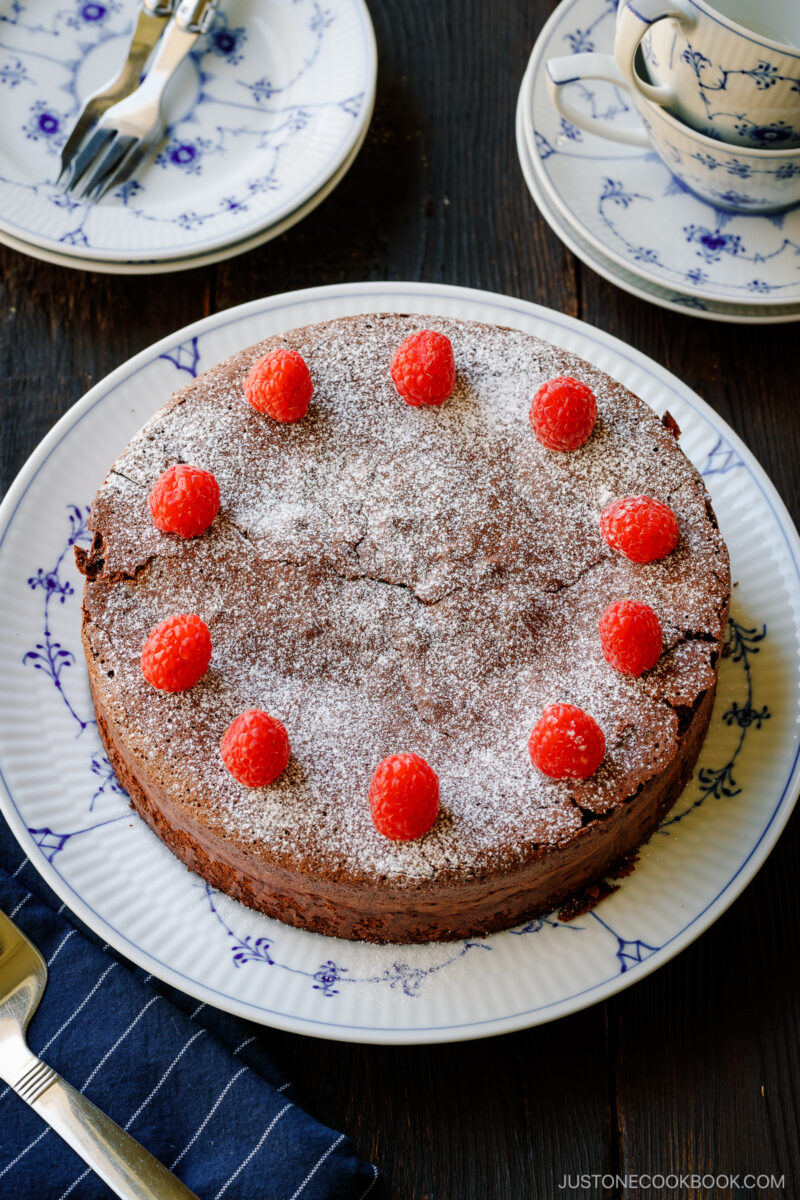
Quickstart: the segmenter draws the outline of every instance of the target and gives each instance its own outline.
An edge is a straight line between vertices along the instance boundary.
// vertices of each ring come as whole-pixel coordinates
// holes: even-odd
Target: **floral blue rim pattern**
[[[184,257],[243,239],[301,207],[340,166],[360,137],[371,107],[376,67],[374,33],[363,0],[339,0],[325,7],[317,0],[292,0],[276,9],[277,35],[286,38],[287,77],[273,52],[265,54],[264,19],[239,0],[218,13],[210,31],[191,52],[173,122],[164,145],[141,180],[130,181],[115,191],[116,203],[95,206],[73,198],[53,183],[61,150],[86,88],[83,74],[94,56],[119,54],[135,8],[119,0],[91,3],[69,0],[43,20],[25,0],[14,0],[9,12],[0,14],[0,94],[8,93],[8,114],[20,110],[19,128],[8,120],[0,147],[0,192],[7,196],[0,228],[20,239],[80,258],[107,258],[118,262]]]
[[[739,160],[731,147],[721,146],[721,155],[698,151],[696,168],[712,178],[719,172],[719,209],[697,198],[666,168],[655,153],[614,145],[579,129],[554,113],[540,78],[547,57],[612,49],[617,5],[611,0],[563,0],[543,29],[533,54],[532,112],[537,166],[555,205],[570,212],[577,231],[596,249],[630,271],[666,288],[674,288],[696,300],[735,301],[752,304],[789,304],[800,300],[800,208],[772,215],[734,214],[723,207],[738,200],[737,179],[753,180],[756,170],[772,171],[779,180],[792,178],[800,169],[793,161],[757,168]],[[637,117],[632,102],[623,90],[609,84],[576,82],[570,86],[570,100],[593,119],[629,124]],[[587,191],[577,201],[571,193],[574,170],[580,164]],[[681,167],[690,179],[694,164],[687,162]]]
[[[749,878],[773,841],[790,808],[785,804],[798,769],[796,755],[790,775],[760,836],[725,888],[679,932],[661,946],[619,934],[600,909],[579,925],[567,926],[548,917],[513,932],[518,936],[556,927],[576,933],[590,924],[602,927],[615,944],[615,973],[570,998],[571,1008],[578,1008],[620,987],[620,977],[635,970],[636,978],[660,964],[705,928],[707,915],[716,905],[721,912],[740,890],[733,882],[744,873]],[[0,550],[26,492],[61,441],[95,406],[157,357],[165,358],[179,374],[194,376],[202,363],[202,336],[205,331],[242,320],[256,308],[280,307],[290,325],[292,305],[303,303],[311,293],[299,293],[300,298],[280,297],[216,316],[144,352],[96,388],[55,428],[23,471],[4,504],[0,529]],[[28,587],[44,596],[42,637],[26,654],[28,665],[43,671],[59,691],[65,707],[82,732],[91,723],[75,710],[61,684],[61,674],[72,651],[52,638],[48,613],[50,606],[67,604],[72,589],[58,571],[72,545],[85,537],[85,506],[70,506],[66,544],[53,568],[37,570],[28,580]],[[771,715],[753,692],[750,661],[767,631],[734,623],[731,627],[732,660],[742,664],[744,691],[723,715],[723,721],[739,731],[738,744],[729,762],[716,766],[701,777],[701,797],[735,795],[738,790],[732,768],[749,729],[759,729]],[[426,978],[475,949],[490,950],[490,945],[472,942],[453,947],[448,958],[433,968],[418,968],[398,960],[377,975],[357,978],[356,973],[330,959],[313,971],[300,971],[323,996],[331,999],[350,983],[378,984],[416,997]],[[16,834],[48,881],[85,920],[87,903],[76,896],[54,862],[68,839],[100,826],[100,821],[80,830],[28,829],[12,796],[9,817]],[[731,433],[716,420],[717,439],[707,450],[703,470],[707,477],[745,470],[754,480],[778,523],[798,580],[798,555],[795,535],[786,517],[778,521],[779,503],[759,470]],[[213,892],[203,886],[210,914],[225,928],[236,967],[255,962],[295,971],[293,964],[280,961],[268,938],[241,937],[218,911]],[[338,290],[349,298],[352,311],[371,307],[371,297],[381,287],[383,300],[390,291],[400,310],[408,303],[409,293],[470,298],[486,294],[420,285],[353,285]],[[88,910],[96,925],[118,948],[188,990],[195,981],[133,946],[98,913]],[[491,296],[492,304],[509,315],[540,316],[556,327],[586,330],[578,323],[523,302]],[[403,1030],[379,1026],[364,1028],[313,1019],[306,1022],[333,1036],[396,1034]],[[97,782],[89,810],[99,796],[111,793],[117,786],[101,754],[92,758],[92,773]],[[482,1021],[445,1029],[447,1037],[477,1036],[491,1032],[495,1021]],[[503,1015],[499,1022],[533,1023],[537,1009]],[[262,1006],[260,1018],[283,1023],[287,1015]],[[698,411],[706,407],[683,389],[671,389]],[[408,1027],[419,1041],[438,1028]],[[258,1014],[234,1006],[223,993],[216,1002],[251,1016]],[[637,359],[617,342],[613,350],[633,362]],[[670,392],[670,377],[661,372],[664,389]],[[676,822],[689,815],[684,811],[671,819]],[[661,833],[669,836],[669,823]]]

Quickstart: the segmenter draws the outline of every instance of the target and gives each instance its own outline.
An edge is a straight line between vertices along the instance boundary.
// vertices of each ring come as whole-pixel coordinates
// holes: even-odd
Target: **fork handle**
[[[14,1089],[84,1160],[122,1200],[198,1200],[197,1196],[124,1130],[44,1063],[33,1056],[30,1066]]]
[[[211,27],[220,0],[181,0],[176,13],[176,20],[178,24],[192,32],[199,34],[205,33]]]

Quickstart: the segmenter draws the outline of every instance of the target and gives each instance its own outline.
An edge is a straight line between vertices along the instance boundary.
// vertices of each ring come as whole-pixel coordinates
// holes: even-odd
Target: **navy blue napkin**
[[[0,817],[0,906],[32,940],[48,963],[49,983],[29,1030],[29,1047],[129,1132],[205,1200],[359,1200],[375,1191],[378,1169],[358,1159],[348,1139],[318,1123],[293,1102],[292,1089],[269,1056],[264,1029],[218,1011],[164,985],[114,953],[68,911],[25,858],[4,821]],[[112,1194],[74,1152],[10,1089],[0,1084],[0,1196],[21,1200],[104,1200]]]

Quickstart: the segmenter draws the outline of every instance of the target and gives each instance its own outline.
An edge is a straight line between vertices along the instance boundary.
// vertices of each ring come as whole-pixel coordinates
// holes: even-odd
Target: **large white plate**
[[[569,211],[552,203],[544,185],[542,164],[536,152],[535,133],[531,117],[531,95],[536,75],[537,63],[533,54],[521,84],[516,113],[516,140],[521,169],[530,193],[540,212],[561,241],[586,264],[604,278],[631,294],[673,311],[690,314],[704,319],[743,324],[768,324],[787,323],[800,320],[800,305],[755,306],[742,303],[724,303],[691,295],[663,287],[651,279],[633,274],[617,262],[609,258],[582,237],[579,224]]]
[[[124,55],[139,0],[113,0],[62,7],[39,0],[18,0],[0,19],[0,230],[18,240],[74,258],[120,262],[171,260],[206,253],[243,240],[282,221],[313,197],[349,157],[368,123],[377,67],[374,32],[363,0],[270,0],[228,0],[171,83],[164,105],[170,128],[158,153],[137,176],[96,206],[76,200],[55,185],[61,149],[84,97],[115,72]]]
[[[592,247],[630,273],[661,286],[702,300],[767,306],[800,303],[800,209],[771,215],[737,214],[718,209],[691,194],[672,175],[654,152],[621,144],[579,129],[559,116],[549,99],[546,80],[547,58],[589,51],[613,51],[617,0],[562,0],[539,34],[531,59],[532,80],[529,109],[535,140],[533,156],[541,186],[563,217]],[[641,126],[632,102],[621,88],[599,81],[569,83],[565,95],[590,121],[611,122],[620,127]],[[730,168],[720,167],[721,189],[735,191],[737,174],[748,175],[749,165],[736,162]],[[795,173],[800,168],[794,163],[784,168]]]
[[[309,1034],[346,1040],[386,1042],[447,1041],[500,1033],[553,1019],[613,994],[663,964],[720,916],[761,865],[789,815],[798,785],[800,542],[766,475],[732,431],[686,386],[644,356],[590,326],[518,299],[441,285],[373,283],[314,289],[265,299],[215,315],[167,338],[123,365],[76,404],[36,449],[0,508],[0,587],[4,599],[0,646],[0,769],[2,809],[26,853],[63,900],[108,942],[148,970],[200,999],[254,1020]],[[96,733],[79,643],[80,581],[72,561],[72,544],[85,541],[86,505],[112,460],[134,431],[190,375],[263,336],[309,322],[376,310],[430,313],[505,324],[538,334],[596,363],[661,411],[668,407],[683,428],[683,446],[704,474],[731,551],[735,589],[731,654],[722,664],[718,701],[698,774],[618,892],[571,925],[550,917],[486,939],[426,947],[368,947],[293,930],[213,893],[179,864],[128,807],[115,786]]]

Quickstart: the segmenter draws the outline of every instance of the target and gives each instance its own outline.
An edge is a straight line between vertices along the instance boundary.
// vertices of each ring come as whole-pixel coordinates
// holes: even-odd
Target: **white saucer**
[[[261,238],[305,208],[352,157],[367,128],[374,95],[377,55],[371,22],[363,0],[332,0],[323,7],[317,0],[229,0],[183,64],[167,95],[166,108],[170,125],[163,146],[138,175],[95,206],[76,201],[55,184],[61,150],[82,98],[114,72],[126,50],[128,33],[138,8],[137,0],[116,0],[69,9],[49,5],[33,19],[28,5],[12,5],[9,14],[0,14],[0,89],[4,115],[0,128],[0,235],[21,249],[30,246],[67,259],[128,265],[197,260]]]
[[[526,116],[534,134],[531,155],[538,185],[565,224],[604,259],[664,290],[715,304],[743,304],[750,308],[800,305],[800,208],[769,216],[739,215],[715,209],[682,188],[655,154],[589,134],[566,122],[555,110],[547,93],[545,65],[548,58],[592,50],[610,52],[613,48],[616,0],[562,0],[538,37],[530,62],[529,98]],[[612,121],[621,127],[640,124],[627,93],[610,84],[594,81],[569,84],[565,96],[591,119]]]
[[[156,275],[202,267],[243,254],[286,232],[316,209],[335,189],[350,169],[359,153],[367,133],[374,105],[374,90],[369,100],[360,136],[346,160],[317,193],[282,221],[241,242],[230,244],[207,254],[153,262],[122,263],[74,257],[24,242],[0,230],[0,243],[38,260],[65,267],[97,273],[124,275]]]
[[[0,635],[0,808],[35,868],[79,917],[130,960],[201,1000],[263,1023],[319,1037],[393,1043],[449,1041],[506,1032],[553,1019],[610,996],[666,962],[718,918],[762,864],[792,809],[800,778],[800,540],[763,469],[719,416],[673,375],[623,342],[562,314],[510,297],[436,284],[370,283],[324,287],[267,298],[208,317],[149,347],[98,384],[64,416],[31,456],[0,507],[0,589],[4,603]],[[184,868],[130,809],[111,772],[97,733],[80,642],[81,579],[74,564],[74,546],[87,544],[87,504],[114,457],[139,425],[192,375],[246,345],[297,325],[374,310],[439,315],[506,325],[538,335],[597,364],[661,412],[668,408],[682,429],[681,444],[703,475],[730,550],[736,588],[732,605],[731,652],[723,661],[711,727],[694,778],[619,889],[589,913],[567,924],[550,915],[488,938],[425,946],[374,946],[331,939],[280,924],[214,892]],[[730,963],[732,978],[749,968],[745,951]]]
[[[800,305],[776,305],[768,308],[742,304],[719,303],[663,288],[650,280],[634,275],[589,244],[564,216],[563,211],[553,206],[541,184],[534,149],[534,131],[528,115],[530,110],[530,94],[534,73],[530,63],[520,89],[516,118],[516,138],[518,154],[523,175],[537,207],[556,235],[574,254],[599,275],[628,293],[667,309],[709,320],[743,324],[768,324],[787,323],[800,320]]]

